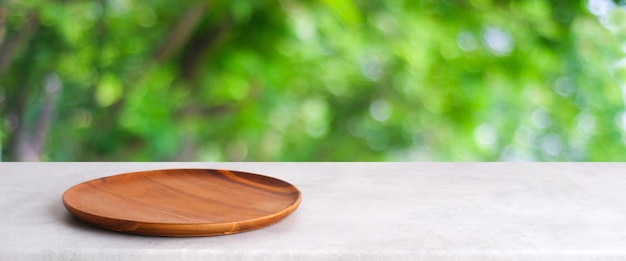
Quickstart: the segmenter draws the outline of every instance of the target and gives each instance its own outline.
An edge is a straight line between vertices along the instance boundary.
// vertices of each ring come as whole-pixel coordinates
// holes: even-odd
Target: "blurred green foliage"
[[[626,11],[612,2],[599,0],[577,2],[559,0],[495,1],[491,0],[383,1],[356,0],[283,1],[141,1],[119,0],[79,1],[6,0],[0,3],[0,133],[3,160],[91,161],[427,161],[617,161],[626,159],[626,117],[623,92],[626,85]]]

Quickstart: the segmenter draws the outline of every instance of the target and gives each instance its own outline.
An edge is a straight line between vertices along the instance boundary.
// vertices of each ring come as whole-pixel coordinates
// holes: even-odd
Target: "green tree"
[[[609,161],[626,159],[623,87],[626,82],[626,64],[621,46],[626,43],[626,12],[612,2],[599,0],[576,2],[556,0],[500,1],[481,0],[411,1],[201,1],[183,4],[178,1],[156,1],[144,2],[125,0],[74,1],[6,1],[0,4],[0,135],[4,160],[99,161],[159,161],[180,160],[219,161],[223,160],[290,161],[467,160]]]

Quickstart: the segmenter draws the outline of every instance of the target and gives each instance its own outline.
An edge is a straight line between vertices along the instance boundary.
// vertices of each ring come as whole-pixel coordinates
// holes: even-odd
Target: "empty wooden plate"
[[[161,236],[207,236],[237,233],[265,227],[276,223],[295,211],[301,201],[301,193],[296,187],[282,180],[256,174],[224,170],[198,169],[169,169],[129,173],[96,179],[79,184],[67,190],[63,196],[63,202],[68,211],[80,220],[105,229],[128,233]]]

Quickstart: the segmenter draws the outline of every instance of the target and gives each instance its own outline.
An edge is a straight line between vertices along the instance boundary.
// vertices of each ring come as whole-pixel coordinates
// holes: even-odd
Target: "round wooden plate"
[[[296,187],[282,180],[256,174],[224,170],[198,169],[169,169],[129,173],[96,179],[79,184],[67,190],[63,196],[63,202],[68,211],[80,220],[102,228],[127,233],[160,236],[210,236],[237,233],[265,227],[276,223],[296,210],[301,201],[301,193]]]

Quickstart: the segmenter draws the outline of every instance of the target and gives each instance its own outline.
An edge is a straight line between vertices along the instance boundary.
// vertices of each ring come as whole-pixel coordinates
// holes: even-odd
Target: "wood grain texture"
[[[63,202],[68,211],[80,220],[105,229],[128,233],[161,236],[207,236],[237,233],[269,226],[281,220],[296,210],[301,201],[301,192],[294,186],[281,180],[256,174],[224,170],[198,169],[169,169],[129,173],[96,179],[79,184],[67,190],[63,196]]]

